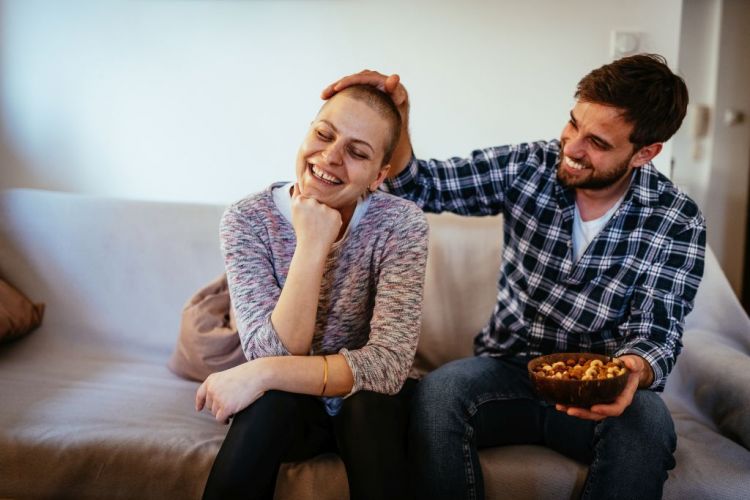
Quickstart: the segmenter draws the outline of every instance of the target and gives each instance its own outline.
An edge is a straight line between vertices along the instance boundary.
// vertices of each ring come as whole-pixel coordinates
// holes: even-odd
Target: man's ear
[[[663,145],[662,143],[656,143],[643,147],[636,152],[631,161],[632,166],[635,168],[641,167],[650,161],[656,156],[657,156],[662,149]]]
[[[369,184],[368,188],[369,188],[370,192],[373,192],[378,189],[378,188],[386,178],[391,167],[390,163],[381,167],[375,180]]]

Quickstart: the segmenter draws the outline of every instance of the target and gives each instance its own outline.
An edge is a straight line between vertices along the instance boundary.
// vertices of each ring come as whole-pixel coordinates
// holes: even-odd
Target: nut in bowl
[[[555,353],[534,358],[526,365],[535,390],[540,397],[551,403],[588,408],[596,404],[612,403],[623,390],[627,382],[629,371],[621,360],[604,355],[591,353]]]

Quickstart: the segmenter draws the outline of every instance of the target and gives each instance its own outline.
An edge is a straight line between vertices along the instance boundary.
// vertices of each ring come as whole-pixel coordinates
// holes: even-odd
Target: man
[[[410,433],[410,446],[418,495],[427,498],[484,498],[477,448],[522,443],[545,445],[590,466],[582,498],[660,498],[668,470],[674,467],[675,432],[669,411],[656,393],[661,391],[679,353],[684,318],[691,308],[703,271],[706,227],[698,206],[655,169],[651,161],[680,126],[689,100],[684,82],[669,69],[661,56],[636,54],[591,71],[578,84],[575,104],[559,139],[477,150],[469,158],[441,161],[413,159],[406,126],[392,162],[393,177],[387,185],[392,193],[413,200],[427,212],[451,211],[463,215],[504,214],[504,252],[496,306],[488,325],[475,337],[475,357],[446,364],[424,378],[415,394]],[[631,372],[626,388],[614,403],[581,408],[548,405],[534,396],[524,365],[540,354],[584,351],[619,356]],[[344,78],[323,91],[324,98],[353,83],[370,83],[388,91],[407,120],[409,99],[397,76],[366,71]]]

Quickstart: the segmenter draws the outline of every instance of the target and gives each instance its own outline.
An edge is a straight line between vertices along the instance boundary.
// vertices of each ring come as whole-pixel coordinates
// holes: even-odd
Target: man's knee
[[[658,394],[648,390],[640,390],[635,393],[633,400],[620,417],[606,419],[605,423],[611,432],[619,436],[631,446],[641,442],[643,449],[649,449],[667,454],[673,453],[676,447],[676,435],[673,420],[668,408]]]

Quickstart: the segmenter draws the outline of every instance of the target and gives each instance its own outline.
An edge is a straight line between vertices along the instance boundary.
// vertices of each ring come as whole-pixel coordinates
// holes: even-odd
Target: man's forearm
[[[398,145],[395,149],[390,162],[391,166],[388,177],[396,177],[408,166],[413,156],[413,151],[408,129],[408,118],[402,125],[401,133]]]

